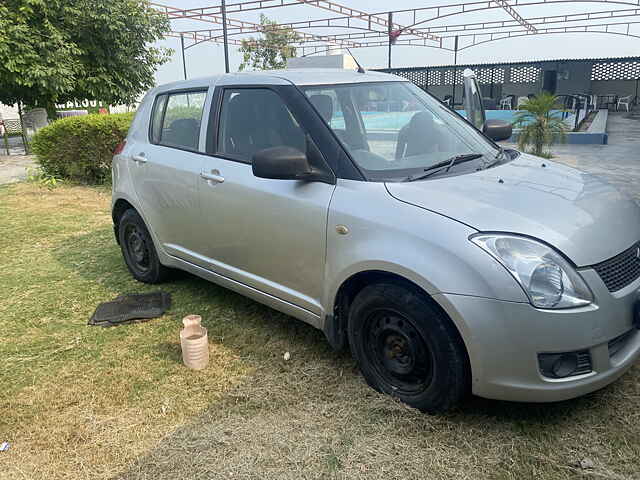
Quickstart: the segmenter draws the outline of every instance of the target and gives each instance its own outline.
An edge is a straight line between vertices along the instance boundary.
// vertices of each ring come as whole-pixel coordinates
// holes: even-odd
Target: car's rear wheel
[[[125,262],[132,276],[137,280],[146,283],[159,283],[163,281],[168,277],[170,270],[160,263],[152,238],[143,220],[135,210],[129,209],[123,213],[119,221],[118,227],[119,241]]]
[[[382,283],[365,287],[354,299],[349,312],[348,332],[351,349],[368,384],[378,391],[394,396],[411,406],[426,412],[433,413],[446,410],[457,404],[469,391],[469,367],[465,348],[457,331],[450,321],[425,294],[409,286],[392,283]]]

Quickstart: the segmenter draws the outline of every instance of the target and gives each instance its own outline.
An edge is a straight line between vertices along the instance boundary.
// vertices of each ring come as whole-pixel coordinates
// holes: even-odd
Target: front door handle
[[[147,162],[147,158],[143,155],[145,154],[140,154],[138,155],[134,155],[131,157],[133,161],[137,162],[138,163],[145,163]]]
[[[200,175],[202,179],[216,183],[223,183],[224,181],[224,177],[219,174],[221,173],[217,170],[213,170],[210,172],[201,172]]]

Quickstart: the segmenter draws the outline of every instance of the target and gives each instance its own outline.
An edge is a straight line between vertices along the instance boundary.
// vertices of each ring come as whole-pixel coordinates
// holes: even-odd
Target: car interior
[[[165,143],[195,150],[198,148],[200,128],[200,122],[193,118],[180,118],[172,121],[168,129],[164,129],[162,135],[162,141]]]
[[[241,89],[237,91],[227,91],[223,103],[219,145],[218,149],[221,153],[249,161],[255,153],[263,149],[276,146],[289,146],[305,152],[305,133],[277,94],[267,89]]]
[[[414,114],[409,122],[399,130],[396,147],[395,158],[397,160],[407,157],[437,151],[437,145],[432,136],[424,135],[424,132],[433,132],[436,128],[434,124],[433,117],[429,112],[421,111]]]

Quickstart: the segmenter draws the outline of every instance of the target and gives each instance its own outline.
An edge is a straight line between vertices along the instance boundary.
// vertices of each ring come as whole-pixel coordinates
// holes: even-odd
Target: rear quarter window
[[[167,95],[158,95],[155,100],[152,115],[150,134],[152,144],[153,143],[160,143],[160,138],[162,122],[162,116],[163,116],[166,103]]]

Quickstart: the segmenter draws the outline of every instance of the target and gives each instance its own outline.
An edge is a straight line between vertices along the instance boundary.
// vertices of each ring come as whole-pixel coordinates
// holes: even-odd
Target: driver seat
[[[407,157],[436,151],[436,144],[433,140],[434,123],[433,116],[429,113],[424,111],[415,113],[408,124],[401,128],[398,134],[395,156],[396,161],[397,160]]]

